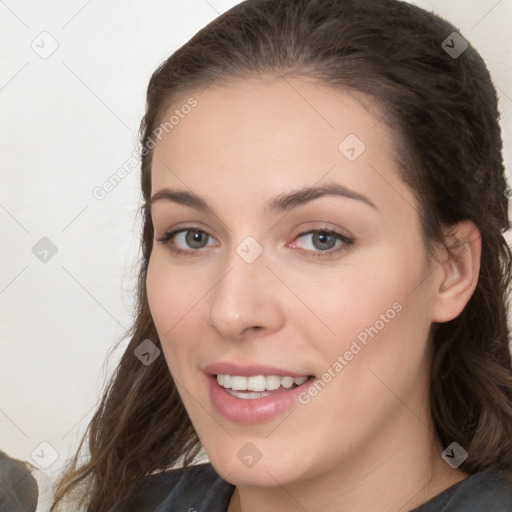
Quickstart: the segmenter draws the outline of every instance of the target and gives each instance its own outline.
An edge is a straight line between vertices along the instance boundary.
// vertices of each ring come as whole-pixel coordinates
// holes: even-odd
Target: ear
[[[440,323],[449,321],[459,316],[470,299],[477,285],[480,270],[481,248],[481,234],[473,222],[466,220],[449,227],[445,233],[446,244],[451,250],[451,255],[443,245],[438,252],[438,267],[437,276],[432,306],[432,321]]]

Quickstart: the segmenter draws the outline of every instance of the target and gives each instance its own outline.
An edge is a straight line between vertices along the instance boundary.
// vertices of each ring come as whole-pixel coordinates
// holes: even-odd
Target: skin
[[[474,224],[464,221],[454,227],[455,237],[463,243],[457,263],[439,246],[436,260],[428,257],[422,241],[414,196],[398,175],[393,150],[394,135],[381,120],[376,106],[348,92],[331,90],[305,79],[268,77],[208,88],[194,94],[199,104],[155,146],[152,169],[152,194],[166,187],[191,191],[205,199],[211,210],[206,212],[168,201],[156,201],[152,206],[155,239],[147,276],[148,300],[166,360],[188,413],[213,466],[222,477],[237,486],[228,511],[384,511],[411,510],[468,475],[450,467],[439,457],[443,449],[433,432],[428,406],[429,356],[428,332],[432,322],[445,322],[459,315],[476,287],[480,257],[480,240]],[[223,418],[211,404],[202,368],[209,363],[220,361],[268,364],[319,377],[349,348],[358,334],[374,324],[397,302],[403,307],[307,405],[298,404],[285,414],[258,424],[239,424]],[[309,185],[337,183],[367,197],[376,208],[354,199],[332,196],[323,197],[278,215],[265,213],[265,205],[272,197]],[[176,246],[195,255],[178,256],[159,240],[167,231],[190,226],[211,235],[199,250],[186,243],[184,233],[173,240]],[[313,255],[326,247],[314,242],[311,230],[328,227],[354,240],[350,246],[338,240],[329,255]],[[339,151],[338,146],[351,133],[365,143],[366,150],[352,163]],[[246,263],[235,250],[245,237],[252,236],[264,251],[253,263]],[[247,468],[236,455],[248,441],[258,448],[262,459]],[[169,113],[186,101],[186,96],[175,102]]]

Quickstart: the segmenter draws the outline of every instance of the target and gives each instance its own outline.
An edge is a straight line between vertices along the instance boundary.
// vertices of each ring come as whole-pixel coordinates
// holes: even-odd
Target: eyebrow
[[[271,199],[267,204],[265,208],[265,212],[274,215],[289,211],[316,199],[329,196],[337,196],[359,201],[377,210],[377,207],[367,197],[344,186],[336,183],[330,183],[309,187],[304,187],[298,190],[281,194]],[[150,206],[160,201],[168,201],[184,205],[204,212],[212,210],[203,198],[190,191],[167,188],[163,188],[157,192],[151,197]]]

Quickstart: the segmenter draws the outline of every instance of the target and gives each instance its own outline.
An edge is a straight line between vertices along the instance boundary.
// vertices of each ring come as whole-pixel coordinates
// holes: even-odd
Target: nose
[[[235,253],[227,263],[223,275],[208,295],[209,299],[206,316],[206,323],[215,329],[224,339],[240,340],[252,334],[261,335],[279,330],[284,323],[283,299],[285,300],[283,288],[273,272],[266,267],[264,252],[255,262],[247,263]]]

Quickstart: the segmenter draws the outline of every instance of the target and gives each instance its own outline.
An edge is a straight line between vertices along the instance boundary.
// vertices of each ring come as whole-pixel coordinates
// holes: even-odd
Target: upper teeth
[[[217,381],[222,387],[240,391],[247,390],[260,392],[267,390],[277,390],[281,385],[285,388],[291,388],[294,384],[299,385],[303,384],[309,377],[306,376],[295,378],[288,376],[284,376],[268,375],[270,376],[259,375],[249,377],[217,374]]]

